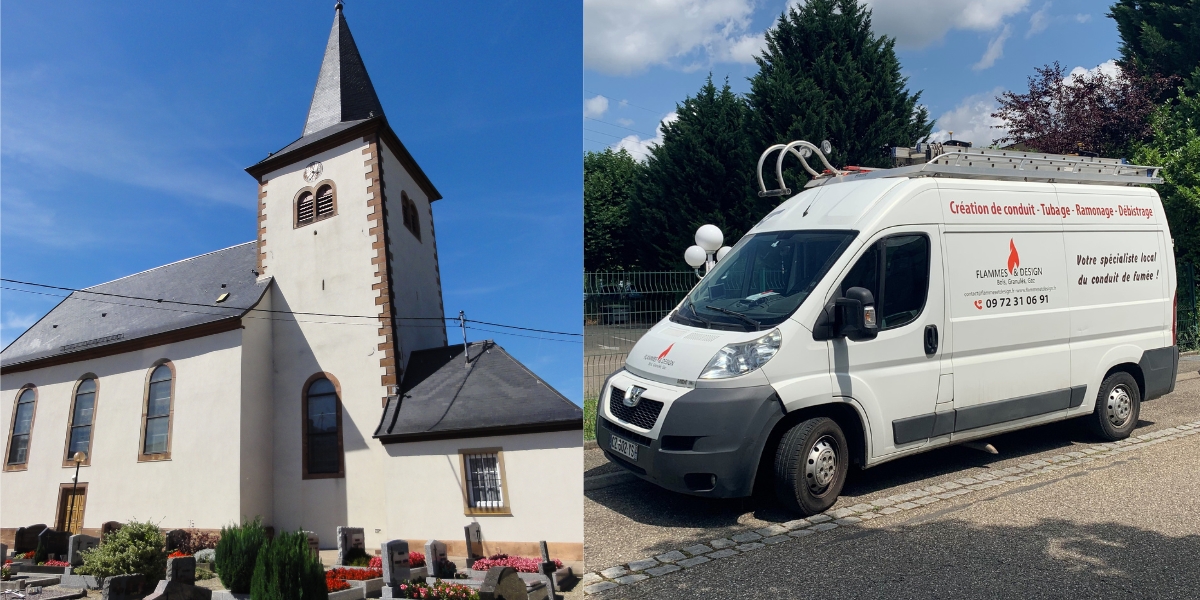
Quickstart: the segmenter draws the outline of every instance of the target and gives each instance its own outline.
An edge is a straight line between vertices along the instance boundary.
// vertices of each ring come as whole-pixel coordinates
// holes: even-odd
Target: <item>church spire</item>
[[[335,17],[302,135],[306,136],[339,123],[383,116],[383,110],[354,41],[342,12],[342,2],[339,0],[335,7]]]

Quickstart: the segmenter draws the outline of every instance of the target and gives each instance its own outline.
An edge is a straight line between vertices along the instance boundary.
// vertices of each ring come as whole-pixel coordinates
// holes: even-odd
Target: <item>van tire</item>
[[[1129,437],[1137,425],[1140,413],[1140,390],[1136,381],[1128,372],[1118,371],[1105,378],[1100,387],[1094,412],[1087,419],[1089,426],[1096,435],[1107,441],[1117,441]]]
[[[823,512],[835,503],[844,485],[849,465],[849,450],[844,433],[835,421],[829,418],[821,417],[802,421],[786,432],[779,441],[774,462],[776,495],[786,508],[806,516]]]

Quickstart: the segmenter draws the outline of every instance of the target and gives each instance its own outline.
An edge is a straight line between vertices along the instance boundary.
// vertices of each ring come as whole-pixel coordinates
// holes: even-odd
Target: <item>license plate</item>
[[[610,449],[619,454],[633,461],[637,462],[639,448],[637,444],[623,439],[615,435],[610,437]]]

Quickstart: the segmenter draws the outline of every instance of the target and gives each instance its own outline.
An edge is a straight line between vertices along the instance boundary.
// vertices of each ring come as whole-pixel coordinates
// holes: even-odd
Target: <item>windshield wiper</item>
[[[724,308],[707,305],[706,304],[705,309],[713,310],[733,316],[734,316],[755,327],[756,332],[757,331],[761,330],[761,324],[757,321],[741,313]]]
[[[694,321],[698,320],[701,323],[707,328],[711,328],[711,322],[703,318],[696,310],[694,306],[694,302],[689,297],[688,301],[688,305],[691,311],[695,317]]]

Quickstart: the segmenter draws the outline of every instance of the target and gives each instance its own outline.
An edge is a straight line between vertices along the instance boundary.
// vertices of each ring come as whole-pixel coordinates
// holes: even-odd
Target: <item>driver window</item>
[[[850,287],[861,287],[870,291],[874,297],[880,318],[880,330],[896,328],[916,320],[924,306],[928,291],[930,255],[929,240],[925,235],[913,234],[888,237],[873,244],[859,259],[843,279],[840,289],[842,296]],[[883,260],[884,272],[880,273],[881,251]]]

